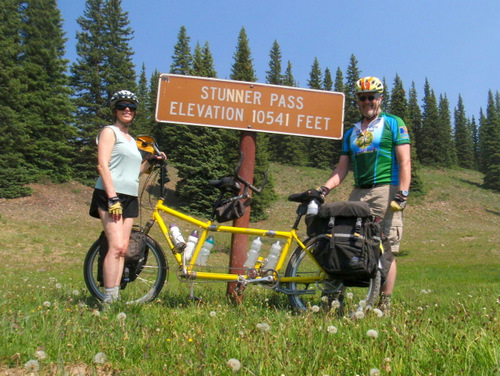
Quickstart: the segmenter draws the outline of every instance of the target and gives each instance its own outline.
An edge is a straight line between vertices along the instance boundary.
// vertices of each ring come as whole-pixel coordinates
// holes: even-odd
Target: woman
[[[124,265],[124,257],[126,253],[134,219],[139,213],[138,193],[139,183],[139,175],[151,167],[151,161],[157,158],[165,158],[164,154],[160,157],[153,157],[143,161],[134,139],[129,135],[129,129],[135,117],[139,101],[135,94],[127,90],[122,90],[115,93],[112,97],[110,103],[115,120],[115,124],[107,126],[101,131],[96,140],[98,147],[97,153],[99,177],[95,186],[90,209],[90,215],[101,219],[105,234],[108,240],[108,252],[103,262],[104,302],[109,303],[116,301],[119,297],[120,284]]]

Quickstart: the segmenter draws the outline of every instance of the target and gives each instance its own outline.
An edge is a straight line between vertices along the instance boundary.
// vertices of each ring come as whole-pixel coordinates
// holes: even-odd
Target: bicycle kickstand
[[[202,298],[198,297],[194,295],[194,281],[191,281],[190,284],[190,293],[188,299],[188,300],[193,301],[201,302],[203,301]]]

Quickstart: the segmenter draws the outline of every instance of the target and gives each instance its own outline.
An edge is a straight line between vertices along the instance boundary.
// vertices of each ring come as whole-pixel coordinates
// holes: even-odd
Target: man
[[[381,106],[383,99],[383,84],[377,77],[364,77],[356,82],[356,95],[362,119],[346,132],[339,161],[330,178],[318,191],[324,195],[342,183],[351,166],[353,171],[355,180],[355,186],[350,196],[349,201],[365,201],[369,204],[373,214],[383,220],[383,231],[388,236],[393,252],[398,252],[403,230],[402,212],[405,207],[409,191],[411,176],[410,145],[409,135],[405,124],[401,119],[393,115],[382,112]],[[395,260],[393,258],[385,283],[382,287],[382,293],[379,306],[389,313],[390,307],[390,301],[394,286],[397,272]]]

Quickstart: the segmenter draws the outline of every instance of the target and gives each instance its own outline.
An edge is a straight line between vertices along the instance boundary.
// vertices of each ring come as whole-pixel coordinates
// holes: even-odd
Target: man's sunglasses
[[[380,95],[371,95],[367,96],[363,95],[359,95],[358,98],[359,102],[363,102],[367,99],[371,102],[380,97]]]
[[[132,112],[134,112],[137,110],[137,106],[135,104],[127,103],[117,103],[114,108],[118,110],[123,111],[127,108]]]

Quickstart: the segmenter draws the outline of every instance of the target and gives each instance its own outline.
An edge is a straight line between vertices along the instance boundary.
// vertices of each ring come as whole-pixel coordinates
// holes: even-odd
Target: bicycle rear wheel
[[[120,290],[120,300],[125,302],[126,304],[150,302],[156,298],[162,289],[168,276],[168,265],[163,252],[157,242],[148,236],[146,241],[147,245],[147,259],[145,263],[134,281],[126,284],[124,288]],[[104,289],[101,282],[98,281],[98,270],[100,243],[99,238],[90,248],[86,256],[84,264],[84,278],[88,289],[93,296],[100,301],[104,301]]]
[[[330,278],[321,270],[313,259],[299,246],[291,256],[285,272],[285,277],[324,277],[315,282],[308,281],[304,282],[296,281],[287,283],[288,297],[291,305],[294,310],[298,312],[304,312],[314,306],[331,308],[330,303],[334,300],[341,299],[348,293],[352,293],[352,301],[364,301],[360,304],[353,304],[352,311],[372,307],[379,295],[381,279],[379,270],[375,277],[370,280],[368,286],[363,288],[345,287],[341,281]],[[329,242],[329,237],[326,235],[319,235],[306,241],[305,244],[313,255],[316,249],[324,246],[324,242]]]

